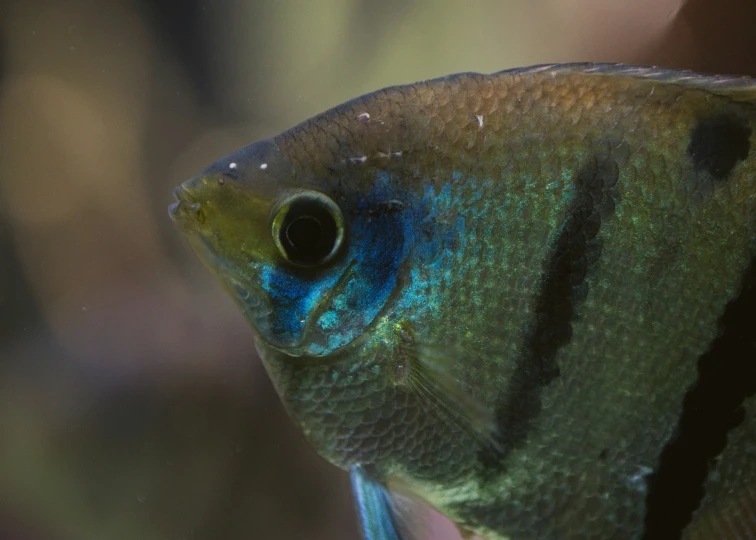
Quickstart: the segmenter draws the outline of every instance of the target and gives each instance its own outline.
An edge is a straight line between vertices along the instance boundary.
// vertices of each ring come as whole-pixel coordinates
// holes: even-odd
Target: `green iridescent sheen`
[[[756,90],[751,80],[696,76],[686,73],[607,65],[541,66],[491,75],[463,74],[378,91],[341,105],[283,133],[229,155],[178,189],[172,213],[198,254],[245,313],[255,331],[259,353],[286,408],[314,448],[337,467],[362,471],[376,485],[409,493],[437,508],[468,530],[489,538],[639,537],[644,530],[649,476],[676,430],[686,392],[698,379],[697,362],[719,333],[717,324],[730,300],[738,296],[756,249]],[[282,200],[313,192],[327,196],[342,212],[344,243],[323,265],[297,266],[281,251],[279,208]],[[732,452],[739,460],[756,439],[750,428]]]

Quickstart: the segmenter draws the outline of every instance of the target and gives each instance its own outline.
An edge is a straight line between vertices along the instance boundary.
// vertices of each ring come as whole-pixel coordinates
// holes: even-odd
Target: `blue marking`
[[[409,251],[406,240],[411,234],[412,221],[405,216],[411,209],[394,212],[376,211],[374,216],[368,212],[379,207],[378,203],[396,198],[396,191],[388,187],[389,175],[381,174],[376,179],[376,184],[368,196],[360,200],[357,206],[364,212],[352,219],[350,226],[351,243],[346,259],[356,262],[349,270],[349,279],[331,294],[329,311],[320,317],[328,317],[325,323],[318,321],[319,326],[331,326],[334,330],[328,337],[328,349],[334,350],[347,344],[363,333],[366,326],[370,324],[385,304],[395,286],[399,267]]]
[[[398,525],[395,508],[392,500],[384,487],[369,478],[361,466],[351,468],[350,476],[356,504],[365,540],[403,540],[403,536],[400,532]]]
[[[329,310],[322,315],[318,322],[319,326],[326,331],[336,328],[338,321],[338,315],[334,310]]]
[[[336,350],[342,346],[343,341],[342,337],[338,334],[332,334],[328,336],[327,346],[329,350],[332,351]]]
[[[399,271],[405,264],[409,271],[403,290],[391,311],[394,317],[413,319],[441,309],[439,294],[434,294],[449,281],[455,259],[462,253],[469,252],[468,243],[476,241],[468,229],[478,227],[483,212],[490,211],[489,204],[477,208],[490,181],[464,177],[458,171],[451,175],[456,182],[437,185],[427,179],[420,193],[408,190],[404,180],[381,170],[376,175],[369,193],[345,193],[346,199],[342,205],[349,227],[348,243],[339,263],[322,272],[305,272],[286,266],[265,265],[257,271],[262,287],[270,297],[272,310],[267,323],[257,328],[283,346],[302,345],[306,354],[325,355],[345,346],[361,335],[383,309],[397,285]],[[403,204],[387,206],[388,201],[398,201]],[[508,197],[504,204],[511,205]]]
[[[321,298],[330,288],[334,286],[339,276],[339,269],[335,268],[319,277],[317,281],[309,280],[297,275],[290,269],[283,267],[275,267],[266,265],[260,272],[261,287],[269,294],[272,303],[275,307],[270,315],[269,331],[274,335],[275,340],[285,345],[294,345],[302,339],[308,314],[316,308]]]

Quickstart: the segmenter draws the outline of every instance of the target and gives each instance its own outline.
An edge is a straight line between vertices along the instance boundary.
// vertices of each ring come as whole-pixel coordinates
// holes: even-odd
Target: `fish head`
[[[274,139],[267,139],[237,151],[221,159],[175,190],[176,201],[169,212],[199,257],[241,309],[263,345],[291,356],[327,356],[345,347],[362,334],[386,304],[397,282],[398,268],[405,250],[403,219],[397,212],[380,206],[388,194],[376,194],[375,182],[363,182],[354,170],[348,172],[313,162],[311,167],[292,160]],[[347,175],[353,180],[349,186],[345,185]]]
[[[470,365],[454,361],[464,346],[445,347],[426,341],[436,315],[446,309],[442,295],[434,293],[448,268],[463,221],[456,214],[447,175],[434,173],[439,164],[427,158],[428,146],[417,133],[425,124],[413,116],[381,115],[381,110],[393,111],[381,100],[369,103],[358,101],[226,156],[175,190],[177,201],[169,211],[205,265],[242,310],[255,332],[257,351],[286,409],[318,453],[343,469],[369,464],[391,475],[399,462],[427,477],[429,471],[465,471],[458,463],[471,463],[477,448],[469,443],[456,453],[453,465],[439,459],[449,440],[490,440],[495,428],[488,410],[459,386],[455,366]]]

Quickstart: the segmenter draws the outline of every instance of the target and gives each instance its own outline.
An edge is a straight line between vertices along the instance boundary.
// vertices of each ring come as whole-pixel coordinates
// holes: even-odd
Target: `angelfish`
[[[567,64],[516,69],[489,75],[466,73],[385,89],[354,99],[275,136],[231,153],[176,189],[171,214],[202,261],[243,312],[254,331],[258,353],[290,416],[322,457],[351,474],[364,536],[370,540],[416,538],[398,499],[429,506],[448,516],[464,534],[491,540],[533,538],[756,538],[756,80],[612,64]]]

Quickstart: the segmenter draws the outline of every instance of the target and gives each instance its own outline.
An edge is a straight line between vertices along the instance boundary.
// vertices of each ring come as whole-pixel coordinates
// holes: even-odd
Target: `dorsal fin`
[[[665,68],[613,63],[567,63],[565,64],[547,64],[511,69],[498,72],[493,75],[509,75],[535,73],[540,73],[557,75],[573,73],[582,73],[600,76],[620,76],[643,79],[704,90],[710,93],[727,97],[735,101],[756,103],[756,79],[744,76],[703,74],[691,71]]]

